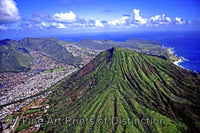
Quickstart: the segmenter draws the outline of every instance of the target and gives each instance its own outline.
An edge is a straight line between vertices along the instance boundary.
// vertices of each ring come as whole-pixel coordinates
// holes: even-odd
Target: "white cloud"
[[[139,9],[134,9],[133,12],[134,17],[133,18],[129,17],[132,15],[125,15],[118,19],[116,19],[109,21],[104,20],[104,21],[93,19],[95,18],[90,19],[80,18],[74,13],[71,10],[67,13],[62,12],[60,13],[56,13],[52,16],[49,16],[48,14],[41,12],[36,13],[31,17],[35,19],[29,19],[26,23],[21,26],[21,28],[25,27],[28,29],[56,29],[93,29],[106,28],[104,29],[113,28],[130,28],[140,27],[145,28],[151,26],[157,26],[170,25],[183,24],[187,24],[191,25],[200,23],[200,21],[194,22],[187,21],[177,17],[174,19],[172,19],[168,17],[164,14],[160,15],[156,15],[148,18],[143,18],[140,14],[139,15],[140,11]],[[6,29],[6,27],[0,27],[2,29]],[[30,25],[27,24],[32,24]]]
[[[45,22],[42,22],[35,25],[37,26],[32,28],[34,28],[45,29],[49,27],[50,26],[49,23]]]
[[[109,24],[114,26],[119,25],[124,25],[125,24],[127,19],[128,19],[128,16],[123,16],[122,18],[113,20],[114,21],[108,22]]]
[[[173,21],[168,17],[167,18],[165,14],[161,14],[163,15],[157,15],[153,17],[152,16],[149,20],[149,24],[169,24]]]
[[[60,23],[54,23],[56,22],[52,23],[52,27],[53,26],[59,29],[66,29],[67,28],[64,24]]]
[[[54,20],[60,22],[64,22],[68,23],[75,22],[77,19],[76,14],[75,14],[71,11],[68,13],[62,13],[64,12],[54,14],[53,17]]]
[[[175,20],[176,20],[176,24],[185,24],[185,22],[186,21],[182,20],[182,18],[176,17]]]
[[[95,26],[100,27],[104,27],[103,23],[101,23],[98,19],[97,21],[96,19]]]
[[[0,25],[0,30],[7,30],[8,28],[4,25]]]
[[[12,0],[0,0],[0,22],[1,24],[8,23],[16,22],[17,21],[21,18],[19,14],[18,9],[16,6],[16,3]]]
[[[139,14],[140,10],[138,9],[134,9],[133,12],[135,14],[134,21],[135,23],[140,24],[146,24],[147,23],[147,19],[142,18]]]

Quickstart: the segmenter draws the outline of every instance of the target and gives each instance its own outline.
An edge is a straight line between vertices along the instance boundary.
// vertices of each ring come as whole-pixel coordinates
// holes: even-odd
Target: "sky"
[[[18,36],[22,37],[26,36],[45,35],[66,34],[73,33],[81,33],[104,32],[127,31],[156,31],[179,30],[200,30],[200,1],[198,0],[126,0],[0,0],[0,39]]]

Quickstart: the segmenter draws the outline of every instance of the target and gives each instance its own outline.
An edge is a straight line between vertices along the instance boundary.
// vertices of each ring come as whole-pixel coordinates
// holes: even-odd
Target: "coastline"
[[[174,48],[168,47],[167,46],[167,50],[169,53],[170,54],[174,56],[179,58],[179,59],[172,62],[174,64],[177,66],[178,66],[187,70],[189,70],[189,69],[182,67],[184,66],[182,66],[178,64],[184,61],[184,57],[180,57],[175,54]]]
[[[168,47],[167,48],[168,53],[174,56],[180,58],[177,60],[173,61],[173,65],[174,64],[180,67],[184,68],[185,67],[180,66],[179,63],[183,62],[183,57],[179,57],[175,55],[175,53],[174,48]],[[166,48],[166,47],[165,46],[165,48]]]
[[[181,56],[180,59],[176,61],[173,62],[174,64],[180,67],[185,68],[181,66],[178,64],[184,61],[183,60]]]
[[[168,47],[163,46],[165,47],[163,48],[167,48],[167,50],[169,53],[170,54],[174,55],[175,51],[174,52],[174,48]]]
[[[172,61],[172,63],[179,67],[180,67],[191,72],[197,73],[199,73],[194,70],[189,69],[184,67],[178,64],[185,61],[186,61],[188,60],[183,57],[180,57],[176,55],[175,56],[175,51],[173,49],[175,48],[168,47],[164,47],[168,49],[167,50],[169,53],[170,54],[174,56],[180,58],[178,60]]]

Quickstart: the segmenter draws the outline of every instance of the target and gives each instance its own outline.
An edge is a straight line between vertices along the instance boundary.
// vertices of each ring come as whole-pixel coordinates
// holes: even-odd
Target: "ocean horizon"
[[[152,40],[160,42],[164,47],[170,48],[173,53],[177,56],[182,58],[182,61],[178,63],[180,67],[194,71],[198,73],[200,72],[200,31],[152,31],[144,32],[146,31],[141,31],[139,32],[114,32],[94,33],[76,33],[70,34],[72,33],[64,34],[57,34],[49,36],[33,36],[33,38],[50,37],[55,37],[60,40],[80,41],[81,40],[85,39],[98,40],[104,40],[106,39],[116,41],[124,41],[128,40],[132,38],[144,39],[148,40]],[[19,40],[27,37],[18,37],[16,38],[9,38],[12,39]]]
[[[196,72],[200,72],[200,32],[198,31],[185,31],[183,32],[124,32],[104,33],[98,33],[84,34],[62,35],[54,36],[57,38],[61,40],[79,41],[83,39],[102,40],[107,39],[115,41],[125,41],[134,38],[150,40],[154,40],[160,42],[163,46],[171,49],[176,56],[181,57],[182,57],[182,62],[179,62],[178,65],[186,69],[192,70]]]

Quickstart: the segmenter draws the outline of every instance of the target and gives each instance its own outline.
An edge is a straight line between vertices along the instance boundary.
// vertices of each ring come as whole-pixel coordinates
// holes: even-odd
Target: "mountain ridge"
[[[0,72],[5,72],[9,71],[20,72],[21,70],[24,71],[28,71],[30,68],[30,63],[32,59],[31,55],[29,53],[25,48],[18,46],[14,46],[14,44],[12,43],[8,43],[6,42],[11,40],[5,40],[3,44],[2,45],[2,40],[0,43]],[[14,43],[16,43],[15,41]]]
[[[112,48],[101,53],[89,63],[71,76],[64,79],[53,89],[53,92],[48,101],[50,108],[48,111],[48,116],[45,116],[45,121],[49,118],[64,118],[67,116],[73,119],[93,119],[94,121],[91,126],[86,123],[80,124],[75,124],[71,121],[68,123],[63,123],[60,125],[42,125],[41,130],[47,131],[53,131],[74,132],[78,131],[83,132],[159,132],[196,132],[200,131],[199,123],[200,95],[200,77],[198,74],[190,72],[175,65],[169,61],[156,57],[142,54],[120,48]],[[125,125],[118,123],[113,125],[111,117],[128,119],[129,118],[142,120],[143,118],[147,118],[150,120],[165,120],[165,124],[155,125],[139,124],[133,123],[132,125],[126,124]],[[99,125],[98,120],[106,117],[110,123]]]
[[[49,57],[58,62],[65,63],[67,63],[71,65],[78,66],[81,61],[81,58],[77,56],[76,58],[72,53],[68,52],[66,48],[59,44],[59,40],[55,38],[25,38],[18,41],[13,40],[9,39],[5,39],[0,41],[0,45],[1,49],[0,53],[1,61],[0,68],[1,72],[17,72],[26,71],[30,70],[30,64],[32,60],[32,58],[29,52],[34,51],[38,51],[45,52]],[[8,50],[9,48],[10,50],[9,52]]]
[[[151,55],[159,56],[162,58],[166,58],[172,61],[177,60],[180,58],[178,57],[173,56],[175,55],[170,54],[166,48],[163,48],[161,43],[154,41],[150,40],[146,40],[133,38],[128,40],[124,42],[120,42],[109,40],[96,40],[84,39],[78,42],[68,41],[62,41],[57,39],[53,37],[49,38],[34,38],[28,37],[30,38],[25,38],[18,41],[13,40],[9,39],[0,40],[0,45],[6,47],[6,45],[8,46],[12,45],[13,49],[15,47],[23,48],[26,51],[30,52],[31,51],[39,51],[44,52],[49,55],[49,57],[58,62],[66,63],[71,65],[80,66],[81,61],[81,57],[79,56],[75,56],[71,53],[71,49],[72,47],[73,51],[78,45],[79,52],[81,48],[82,50],[82,54],[88,56],[94,56],[101,51],[104,50],[114,47],[120,47],[124,48],[129,49],[136,52],[143,53]],[[8,57],[4,63],[5,65],[9,66],[13,69],[9,69],[10,67],[6,68],[2,64],[0,68],[1,70],[2,68],[1,72],[8,71],[14,71],[18,72],[20,71],[24,71],[24,69],[29,70],[30,68],[30,64],[31,60],[26,60],[27,57],[30,58],[30,54],[25,55],[27,56],[18,56],[19,60],[16,60],[14,64],[13,63],[9,63],[9,60],[12,60],[10,56],[6,56]],[[23,55],[23,51],[19,51],[18,50],[19,54]],[[19,62],[26,62],[25,68],[23,65],[24,64]],[[19,64],[19,67],[16,67],[15,64]],[[79,55],[76,51],[75,55]],[[9,51],[13,54],[15,52]],[[72,46],[71,48],[68,45]],[[2,55],[2,51],[0,54]],[[15,55],[14,58],[16,57]]]

